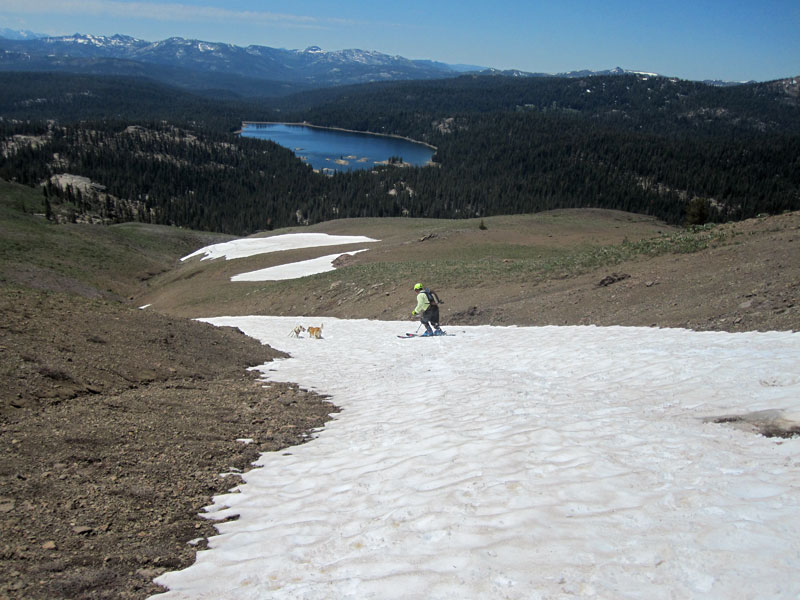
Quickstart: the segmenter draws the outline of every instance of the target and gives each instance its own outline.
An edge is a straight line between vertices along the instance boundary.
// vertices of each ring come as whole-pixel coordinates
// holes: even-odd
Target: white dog
[[[302,332],[306,331],[305,327],[301,325],[296,325],[289,334],[290,337],[299,337]]]

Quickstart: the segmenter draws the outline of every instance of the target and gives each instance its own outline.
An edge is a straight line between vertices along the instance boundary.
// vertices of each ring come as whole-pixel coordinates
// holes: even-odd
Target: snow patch
[[[183,257],[181,262],[197,256],[202,256],[202,260],[224,258],[229,260],[267,253],[304,248],[374,242],[380,241],[364,236],[340,236],[321,233],[295,233],[266,237],[238,239],[205,247]]]
[[[232,276],[230,281],[246,281],[250,282],[261,281],[273,281],[294,279],[330,271],[335,270],[334,261],[342,256],[353,255],[367,250],[363,249],[349,252],[333,254],[313,259],[271,267]]]

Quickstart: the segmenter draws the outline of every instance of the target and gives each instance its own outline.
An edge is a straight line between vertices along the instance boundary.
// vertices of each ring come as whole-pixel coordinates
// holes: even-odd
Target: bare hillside
[[[355,248],[350,246],[284,252],[233,260],[189,260],[152,282],[152,288],[137,300],[162,312],[189,317],[252,314],[302,315],[353,318],[405,319],[410,316],[413,283],[420,281],[436,289],[445,302],[441,310],[445,324],[600,325],[686,327],[698,330],[800,330],[800,212],[689,231],[674,229],[647,217],[612,211],[586,209],[557,211],[527,216],[490,218],[481,221],[343,220],[304,229],[334,234],[365,235],[381,240],[366,251],[343,259],[337,271],[285,282],[230,282],[231,275]]]

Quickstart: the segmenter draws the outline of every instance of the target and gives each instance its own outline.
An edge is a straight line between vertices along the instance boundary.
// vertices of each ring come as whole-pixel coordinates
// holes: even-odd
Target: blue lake
[[[244,123],[242,129],[242,136],[267,139],[293,151],[295,155],[308,163],[316,170],[345,171],[360,169],[369,169],[386,161],[391,157],[401,157],[404,162],[417,166],[422,166],[430,162],[435,150],[423,144],[393,137],[291,124],[269,123]]]

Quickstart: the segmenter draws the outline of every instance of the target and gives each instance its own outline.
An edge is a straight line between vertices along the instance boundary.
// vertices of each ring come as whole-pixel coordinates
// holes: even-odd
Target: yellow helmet
[[[423,289],[423,285],[420,283],[416,283],[413,288],[415,291],[419,291]]]

